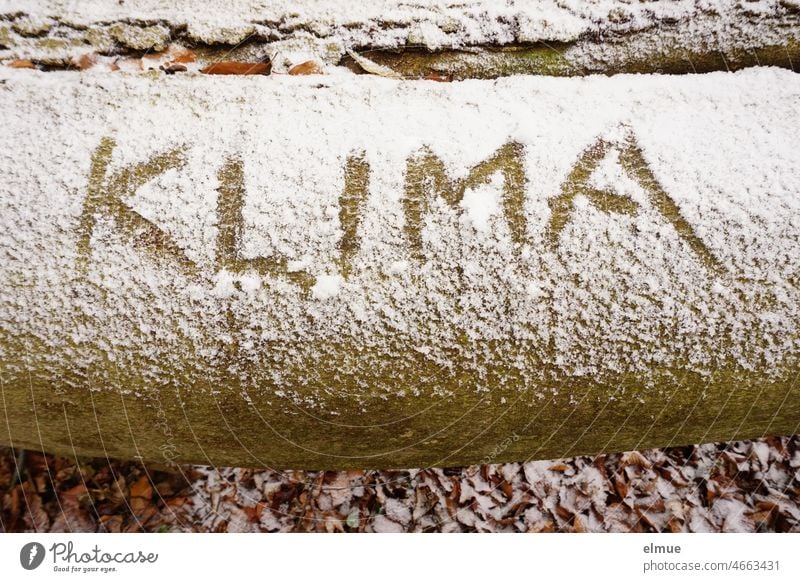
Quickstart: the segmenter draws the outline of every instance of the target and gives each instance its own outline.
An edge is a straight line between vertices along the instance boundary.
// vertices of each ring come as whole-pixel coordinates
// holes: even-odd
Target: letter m
[[[454,181],[448,177],[444,163],[427,147],[407,160],[403,209],[405,217],[405,231],[413,257],[418,260],[424,260],[422,233],[425,215],[431,211],[432,194],[440,196],[451,208],[457,209],[467,190],[488,183],[496,172],[500,172],[504,179],[502,198],[502,211],[510,229],[512,240],[517,248],[525,242],[526,224],[524,213],[525,179],[523,159],[524,149],[519,142],[509,142],[502,146],[489,158],[472,167],[466,178]]]

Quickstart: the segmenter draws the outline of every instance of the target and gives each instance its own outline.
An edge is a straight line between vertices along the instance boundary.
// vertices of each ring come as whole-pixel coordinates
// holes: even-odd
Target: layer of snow
[[[476,188],[467,190],[461,202],[461,206],[465,211],[465,215],[474,228],[485,233],[489,230],[492,217],[501,213],[501,191],[503,184],[503,180],[499,174],[495,174],[489,184]]]
[[[339,292],[342,281],[341,277],[333,275],[321,275],[316,278],[316,284],[310,289],[315,298],[324,300],[336,296]]]
[[[448,370],[455,352],[475,379],[501,367],[518,375],[514,387],[534,389],[545,373],[600,380],[627,372],[648,385],[655,370],[678,368],[706,375],[729,363],[778,375],[795,366],[800,350],[800,171],[800,76],[776,68],[691,76],[628,76],[569,79],[523,77],[446,84],[398,81],[370,77],[276,78],[146,77],[0,70],[0,110],[5,112],[0,144],[0,354],[6,381],[23,376],[20,338],[33,338],[42,367],[118,365],[166,381],[186,366],[201,373],[227,365],[233,345],[244,384],[289,395],[299,385],[322,390],[314,369],[333,354],[341,377],[360,377],[379,361],[394,362],[398,386],[418,372],[414,363],[391,360],[402,348]],[[426,147],[441,158],[451,179],[459,179],[511,140],[524,146],[524,244],[516,246],[504,213],[481,201],[503,191],[501,176],[468,194],[465,209],[435,199],[422,227],[423,262],[413,256],[404,232],[404,174],[408,157]],[[186,273],[175,260],[139,248],[108,212],[97,212],[86,278],[77,273],[77,230],[84,203],[93,153],[107,135],[115,139],[108,175],[174,148],[183,148],[184,163],[156,178],[123,203],[148,217],[196,263],[197,274]],[[313,293],[287,277],[220,269],[216,262],[218,172],[227,159],[242,159],[246,191],[239,253],[244,257],[277,257],[312,277]],[[590,182],[636,202],[636,214],[605,212],[581,193],[554,246],[547,237],[550,204],[583,152],[601,137],[613,145]],[[339,277],[341,227],[338,208],[347,157],[361,152],[370,166],[369,188],[358,229],[359,244],[346,285]],[[712,270],[656,206],[637,180],[619,167],[618,152],[632,135],[657,180],[721,269]],[[360,345],[377,359],[342,358],[337,346]]]
[[[743,2],[727,0],[648,0],[633,2],[626,0],[543,0],[524,2],[512,0],[416,0],[412,2],[397,0],[379,0],[343,3],[337,0],[241,0],[204,2],[201,7],[191,0],[131,0],[121,3],[105,0],[0,0],[0,16],[14,20],[27,31],[64,27],[79,31],[92,27],[135,24],[156,25],[149,32],[157,35],[185,29],[191,38],[199,42],[237,44],[253,35],[261,39],[279,40],[311,38],[330,44],[341,44],[344,48],[422,46],[432,49],[473,45],[573,41],[586,36],[609,38],[616,34],[648,30],[663,34],[679,23],[687,42],[709,50],[718,50],[720,43],[735,46],[770,45],[789,36],[797,37],[798,7],[796,0],[760,0]],[[758,28],[760,21],[782,21],[765,29]],[[68,30],[62,30],[52,38],[71,38]],[[283,46],[284,52],[297,49]],[[119,36],[119,29],[110,34]]]

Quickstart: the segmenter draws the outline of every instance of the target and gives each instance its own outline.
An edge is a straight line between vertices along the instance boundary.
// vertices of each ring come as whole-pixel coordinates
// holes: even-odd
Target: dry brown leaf
[[[175,497],[170,499],[166,500],[166,505],[169,507],[174,509],[182,507],[189,502],[188,498],[184,497]]]
[[[458,509],[456,504],[459,500],[461,495],[461,489],[460,484],[458,480],[454,480],[452,490],[449,495],[445,499],[446,507],[451,517],[453,517],[458,514]]]
[[[131,509],[134,514],[139,514],[146,508],[150,505],[150,500],[140,497],[132,497],[129,503]]]
[[[338,516],[334,513],[327,512],[323,514],[324,520],[325,531],[329,533],[339,532],[340,533],[344,533],[344,521]]]
[[[168,47],[167,54],[170,62],[175,63],[183,63],[183,64],[195,62],[196,56],[194,52],[180,45],[172,44]]]
[[[105,531],[111,533],[117,533],[121,532],[122,527],[123,523],[123,519],[122,515],[116,514],[118,515],[105,515],[100,518],[101,531]]]
[[[555,524],[551,519],[546,522],[541,522],[532,525],[528,528],[528,532],[535,533],[554,533],[556,530]]]
[[[153,487],[147,476],[141,476],[130,488],[130,496],[133,498],[140,498],[150,500],[153,495]]]
[[[21,500],[22,496],[20,487],[15,487],[9,495],[8,507],[10,512],[12,516],[17,517],[20,515]]]
[[[54,531],[91,532],[96,531],[96,523],[94,517],[90,516],[81,504],[91,504],[91,498],[84,483],[80,483],[60,494],[59,505],[61,511],[57,514],[50,528]]]
[[[173,488],[173,484],[168,481],[162,481],[157,483],[155,489],[157,494],[161,497],[170,497],[176,493],[175,489]]]
[[[323,69],[315,60],[309,60],[291,67],[288,71],[288,75],[316,75],[323,74]]]
[[[289,504],[304,490],[304,484],[296,482],[294,483],[282,483],[277,491],[273,494],[272,499],[271,507],[273,511],[277,511],[282,504]]]
[[[771,500],[767,499],[756,503],[756,508],[759,510],[779,510],[780,508],[779,504]]]
[[[452,75],[442,75],[434,73],[427,73],[423,78],[423,80],[426,80],[438,82],[448,82],[448,83],[453,81]]]
[[[747,515],[753,522],[757,524],[761,523],[765,523],[769,521],[773,514],[771,510],[765,511],[757,511]]]
[[[43,473],[34,477],[35,490],[39,493],[44,493],[49,485],[49,480],[46,475]]]
[[[622,500],[625,500],[627,497],[629,489],[628,483],[618,474],[613,481],[614,487],[617,493]]]
[[[560,504],[556,504],[555,511],[558,516],[559,517],[565,520],[569,520],[572,516],[574,514]]]
[[[128,490],[125,477],[122,475],[117,475],[110,487],[110,493],[108,496],[112,502],[118,504],[122,503],[128,494]]]
[[[200,73],[212,75],[265,75],[270,73],[272,66],[268,63],[251,63],[231,61],[226,61],[213,64],[201,69]]]
[[[402,75],[388,67],[379,64],[348,49],[347,53],[365,72],[383,77],[395,79],[402,79]]]
[[[75,67],[80,70],[87,70],[91,68],[97,64],[98,59],[98,55],[96,53],[90,52],[79,56],[73,57],[70,62]]]
[[[588,527],[586,523],[585,519],[581,514],[576,514],[574,520],[573,524],[573,528],[576,533],[588,533]]]
[[[175,67],[195,62],[196,56],[194,52],[180,45],[175,44],[171,44],[166,51],[158,53],[149,53],[141,57],[140,66],[143,70],[151,70],[161,68],[163,71],[170,67]]]
[[[257,506],[246,506],[242,508],[247,517],[249,522],[257,523],[260,519],[260,515],[258,513]]]
[[[48,515],[44,508],[40,496],[35,494],[27,493],[25,497],[27,501],[27,511],[24,520],[29,529],[39,532],[45,532],[49,531],[50,525],[50,520]]]
[[[680,520],[674,517],[673,517],[668,520],[667,524],[669,529],[672,533],[679,533],[684,531],[684,528]]]
[[[648,469],[652,468],[652,463],[643,456],[640,452],[636,451],[631,451],[623,454],[621,458],[621,464],[629,466],[636,466]]]
[[[17,59],[19,60],[14,60],[7,63],[5,65],[11,68],[24,69],[32,69],[36,68],[34,63],[30,60],[26,59]]]
[[[80,500],[83,496],[87,496],[88,492],[84,483],[81,483],[63,492],[61,496],[71,502],[76,502]]]

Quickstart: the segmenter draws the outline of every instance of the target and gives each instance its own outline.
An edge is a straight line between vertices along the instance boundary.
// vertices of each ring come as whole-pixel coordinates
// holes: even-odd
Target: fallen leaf
[[[344,533],[344,522],[337,515],[330,513],[324,513],[325,527],[325,531],[328,533],[333,533],[335,532]]]
[[[452,75],[442,75],[434,73],[427,73],[423,78],[423,80],[426,80],[438,82],[452,82],[453,80]]]
[[[455,517],[458,513],[458,508],[456,504],[460,499],[461,495],[461,487],[459,481],[455,480],[451,491],[449,495],[445,499],[445,505],[450,517]]]
[[[133,498],[140,498],[150,500],[153,495],[153,487],[147,476],[141,476],[130,488],[130,496]]]
[[[314,75],[323,74],[323,70],[317,62],[313,60],[309,60],[291,67],[288,71],[288,75]]]
[[[172,44],[168,48],[167,53],[169,60],[173,63],[190,63],[195,62],[196,56],[194,52],[180,45]]]
[[[555,532],[556,528],[554,523],[551,519],[547,521],[538,523],[529,527],[528,531],[532,533],[551,533]]]
[[[128,491],[125,477],[122,475],[117,475],[110,488],[110,493],[108,496],[112,502],[119,504],[123,502],[128,493]]]
[[[379,64],[348,49],[347,53],[363,70],[369,73],[383,77],[395,79],[402,79],[402,76],[398,73],[390,68]]]
[[[573,514],[569,510],[562,506],[563,505],[558,504],[555,508],[556,515],[561,518],[565,520],[569,520]]]
[[[49,479],[47,479],[46,475],[42,473],[34,477],[34,481],[35,489],[37,493],[44,493],[49,485]]]
[[[73,57],[70,62],[75,67],[80,70],[86,70],[92,67],[97,64],[98,56],[96,53],[89,52],[79,56]]]
[[[613,481],[614,487],[616,491],[620,498],[624,500],[627,496],[629,488],[627,483],[621,476],[617,475],[617,476]]]
[[[667,526],[668,524],[669,530],[673,533],[679,533],[684,531],[684,528],[680,520],[674,517],[673,517],[668,520]]]
[[[107,515],[100,518],[100,522],[102,530],[111,533],[120,533],[123,523],[123,519],[121,515]]]
[[[41,499],[39,495],[29,493],[26,496],[27,514],[23,518],[28,527],[36,532],[45,532],[49,531],[50,525],[50,520],[48,515],[43,506]]]
[[[588,533],[588,528],[582,515],[576,514],[573,523],[573,528],[576,533]]]
[[[95,520],[82,506],[82,502],[87,502],[91,505],[91,499],[84,484],[79,484],[66,491],[61,494],[59,506],[61,510],[56,516],[51,526],[51,531],[89,532],[93,532],[97,530]]]
[[[268,63],[251,63],[231,61],[227,61],[212,64],[200,70],[201,73],[213,75],[265,75],[270,73],[272,66]]]
[[[163,70],[167,68],[195,62],[196,58],[195,53],[178,44],[171,44],[166,51],[158,53],[149,53],[141,57],[140,66],[142,70],[153,70],[159,68]]]
[[[773,515],[772,511],[766,510],[768,511],[760,511],[749,514],[748,517],[754,522],[758,525],[762,523],[767,524]]]
[[[652,468],[652,463],[648,460],[640,453],[637,451],[631,451],[623,454],[621,460],[621,464],[631,466],[636,466],[648,469]]]
[[[135,497],[130,499],[130,507],[133,513],[138,515],[146,508],[150,505],[150,500],[140,497]]]
[[[260,520],[263,512],[266,506],[263,502],[257,502],[255,508],[255,515],[257,520]]]
[[[171,508],[178,508],[182,507],[190,501],[185,497],[175,497],[170,499],[166,500],[166,505]]]
[[[78,502],[83,497],[89,495],[87,490],[85,484],[81,483],[63,492],[62,495],[63,498],[68,498],[72,502]]]
[[[761,510],[780,510],[780,505],[772,500],[766,499],[767,500],[758,501],[756,504],[756,509]]]
[[[276,510],[283,504],[288,504],[304,490],[304,484],[297,482],[292,484],[286,483],[281,483],[280,488],[273,495],[272,500],[271,509]]]
[[[30,60],[24,59],[20,59],[18,60],[14,60],[7,63],[5,65],[11,68],[24,69],[32,69],[36,68],[34,63]]]

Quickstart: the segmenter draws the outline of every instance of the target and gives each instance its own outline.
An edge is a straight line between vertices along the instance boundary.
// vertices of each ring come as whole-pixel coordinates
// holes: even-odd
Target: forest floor
[[[796,436],[541,461],[439,469],[384,471],[297,471],[189,466],[167,467],[103,459],[79,460],[5,448],[0,449],[0,531],[74,532],[193,531],[378,531],[541,531],[574,532],[596,531],[679,532],[755,531],[800,532],[800,436]]]

